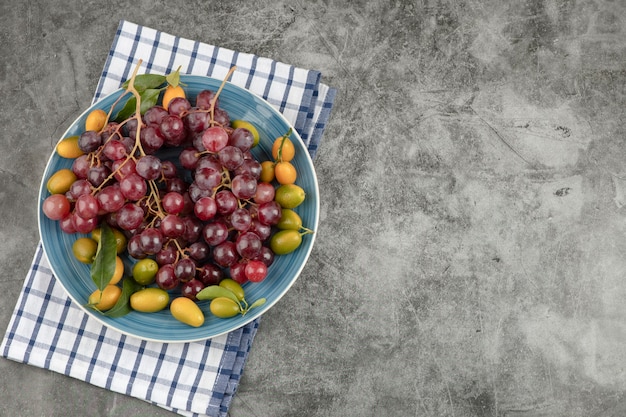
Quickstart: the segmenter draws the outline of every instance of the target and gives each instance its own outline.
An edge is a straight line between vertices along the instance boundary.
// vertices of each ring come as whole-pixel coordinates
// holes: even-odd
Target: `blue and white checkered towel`
[[[258,319],[230,333],[201,342],[164,344],[136,339],[104,327],[73,303],[53,276],[41,245],[38,245],[33,261],[0,348],[0,355],[9,359],[58,372],[116,392],[136,397],[185,416],[225,416],[237,387],[259,323]],[[123,20],[119,26],[94,97],[95,101],[116,90],[129,77],[139,59],[143,60],[141,72],[165,74],[181,66],[181,73],[207,75],[223,80],[231,66],[237,65],[237,69],[230,81],[261,96],[283,113],[299,132],[314,157],[330,113],[336,91],[321,83],[319,72],[301,69],[271,60],[177,37]]]

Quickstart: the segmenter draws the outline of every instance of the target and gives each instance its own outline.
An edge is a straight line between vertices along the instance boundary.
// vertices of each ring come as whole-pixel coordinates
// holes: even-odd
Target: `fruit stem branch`
[[[154,210],[157,217],[163,219],[161,218],[165,217],[164,211],[161,205],[161,201],[159,197],[159,191],[157,186],[153,180],[148,180],[147,182],[150,188],[150,196],[154,201],[155,206],[156,204],[156,210]]]
[[[313,234],[316,232],[313,230],[305,227],[301,227],[301,231],[302,230],[304,231],[299,234],[302,236],[308,234]]]
[[[210,101],[210,119],[211,125],[215,124],[214,116],[215,110],[215,105],[221,92],[223,89],[227,81],[232,75],[236,69],[236,66],[232,66],[229,70],[227,74],[222,81],[222,83],[213,97]]]
[[[141,116],[141,95],[136,89],[134,85],[135,79],[142,62],[142,59],[139,59],[130,79],[128,86],[126,90],[130,92],[135,96],[136,100],[136,109],[134,117],[137,121],[135,144],[131,152],[131,155],[134,155],[137,149],[140,153],[144,157],[145,153],[141,145],[140,138],[141,128],[143,122]]]

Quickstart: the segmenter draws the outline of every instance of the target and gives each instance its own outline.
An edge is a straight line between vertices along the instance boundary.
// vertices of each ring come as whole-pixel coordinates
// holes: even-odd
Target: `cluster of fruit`
[[[71,167],[58,170],[47,181],[48,196],[42,204],[42,211],[50,219],[58,221],[62,232],[88,234],[74,241],[73,252],[80,261],[91,264],[91,273],[97,288],[89,299],[89,305],[105,314],[120,315],[132,310],[148,312],[161,310],[169,306],[175,318],[195,326],[202,325],[196,300],[207,299],[226,308],[215,308],[218,317],[230,317],[232,312],[243,314],[250,308],[243,297],[242,283],[264,281],[275,256],[290,253],[300,246],[303,234],[310,233],[294,209],[305,200],[305,191],[296,184],[297,170],[291,162],[296,150],[290,139],[291,131],[274,140],[271,161],[257,161],[250,150],[259,143],[259,133],[253,125],[243,120],[231,120],[227,112],[218,106],[221,89],[200,91],[193,104],[187,96],[176,72],[167,76],[135,75],[124,85],[132,96],[117,116],[96,109],[87,115],[84,133],[60,140],[55,150],[61,157],[74,159]],[[237,285],[242,294],[236,305],[214,296],[221,282]],[[123,252],[133,260],[132,273],[124,270]],[[261,299],[250,306],[261,305]]]

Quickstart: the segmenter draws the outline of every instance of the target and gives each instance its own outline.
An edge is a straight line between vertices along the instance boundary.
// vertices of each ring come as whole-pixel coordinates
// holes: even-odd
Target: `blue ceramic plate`
[[[163,342],[188,342],[208,339],[238,329],[260,316],[279,301],[298,278],[312,250],[315,234],[304,235],[302,245],[289,255],[276,256],[265,280],[259,283],[244,283],[246,298],[250,303],[260,298],[266,298],[267,302],[263,306],[252,309],[245,315],[226,319],[217,318],[210,313],[208,300],[197,303],[205,313],[205,322],[203,326],[195,328],[182,323],[173,318],[168,309],[155,313],[132,312],[120,318],[109,318],[85,306],[89,296],[96,288],[90,276],[90,266],[77,261],[72,253],[72,243],[83,234],[68,235],[62,232],[57,222],[49,220],[42,212],[42,203],[49,194],[46,188],[47,179],[60,168],[71,168],[73,160],[63,158],[53,152],[48,162],[40,187],[38,221],[43,247],[56,278],[74,302],[89,315],[105,325],[122,333],[142,339]],[[287,132],[291,125],[279,112],[263,99],[248,91],[227,82],[220,95],[220,107],[229,113],[231,120],[242,119],[250,122],[257,127],[260,135],[259,145],[252,149],[257,160],[270,160],[273,140]],[[304,143],[295,130],[291,137],[296,149],[296,156],[292,162],[298,171],[297,184],[306,191],[306,199],[296,210],[301,217],[305,226],[316,231],[319,217],[319,202],[318,185],[313,165]],[[194,104],[196,94],[205,89],[217,90],[223,81],[201,76],[180,75],[189,99]],[[64,134],[62,138],[83,133],[86,114],[95,109],[103,109],[107,112],[124,91],[120,90],[102,99],[84,112]],[[113,114],[120,108],[119,104]]]

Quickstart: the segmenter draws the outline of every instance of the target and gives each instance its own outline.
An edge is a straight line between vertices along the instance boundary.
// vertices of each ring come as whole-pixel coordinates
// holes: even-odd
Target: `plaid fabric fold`
[[[133,338],[107,328],[87,315],[71,301],[54,277],[40,243],[0,346],[0,355],[8,359],[51,370],[120,393],[135,397],[185,416],[225,416],[235,393],[260,320],[256,320],[232,332],[201,342],[165,344]],[[336,94],[335,90],[321,83],[321,73],[302,69],[268,59],[178,37],[122,20],[118,28],[94,96],[94,102],[114,91],[129,77],[139,59],[143,61],[140,73],[167,73],[180,67],[181,73],[203,75],[223,79],[232,66],[238,67],[230,81],[263,97],[293,124],[306,144],[312,159],[317,151]]]

